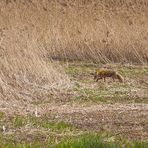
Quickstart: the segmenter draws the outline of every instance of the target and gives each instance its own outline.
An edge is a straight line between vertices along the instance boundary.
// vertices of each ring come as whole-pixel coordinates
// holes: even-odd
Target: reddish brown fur
[[[97,70],[96,71],[93,75],[94,75],[94,80],[98,81],[100,79],[104,79],[105,82],[106,78],[107,77],[112,77],[113,80],[117,79],[121,82],[125,81],[124,80],[122,76],[118,73],[116,71],[104,69],[100,70],[99,69]]]

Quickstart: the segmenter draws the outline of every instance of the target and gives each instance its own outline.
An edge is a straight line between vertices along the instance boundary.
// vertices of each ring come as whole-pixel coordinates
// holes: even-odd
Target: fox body
[[[105,82],[106,78],[107,77],[112,77],[113,80],[117,79],[121,82],[125,81],[124,80],[122,76],[117,72],[113,70],[103,69],[97,69],[95,73],[93,73],[94,77],[94,80],[98,81],[100,79],[104,79]]]

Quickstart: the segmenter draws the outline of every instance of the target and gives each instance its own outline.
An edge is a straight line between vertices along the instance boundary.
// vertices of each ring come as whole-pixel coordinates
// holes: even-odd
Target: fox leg
[[[117,79],[116,75],[113,75],[112,78],[115,83],[115,79]]]
[[[106,82],[105,76],[104,78],[104,82]]]
[[[99,79],[103,79],[100,77],[99,76],[96,80],[96,83]]]
[[[113,76],[112,78],[115,83],[115,78]]]

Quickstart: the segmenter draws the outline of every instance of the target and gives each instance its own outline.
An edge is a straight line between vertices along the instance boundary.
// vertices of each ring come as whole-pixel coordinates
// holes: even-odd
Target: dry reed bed
[[[8,22],[8,17],[14,16],[20,20],[17,19],[13,20],[13,25],[18,25],[23,24],[23,30],[27,30],[27,29],[31,31],[30,35],[33,33],[38,34],[38,42],[42,43],[44,48],[48,49],[49,54],[52,58],[59,59],[82,60],[87,60],[97,62],[125,62],[140,63],[144,63],[148,61],[147,43],[148,39],[147,37],[148,31],[147,27],[148,25],[148,16],[147,10],[148,4],[147,0],[107,0],[103,1],[99,0],[95,2],[91,0],[90,1],[66,0],[54,0],[48,1],[31,0],[27,1],[11,1],[7,2],[7,4],[3,1],[1,5],[2,10],[1,10],[6,17],[2,16],[4,21]],[[10,13],[5,14],[5,11]]]
[[[133,0],[131,1],[128,0],[124,1],[119,0],[115,1],[108,1],[110,0],[102,1],[98,0],[97,2],[91,1],[51,1],[51,3],[40,3],[39,8],[44,10],[44,16],[42,20],[45,24],[49,24],[44,28],[47,28],[48,32],[44,34],[43,41],[47,47],[51,56],[56,59],[81,60],[85,60],[97,62],[122,62],[143,63],[147,62],[148,58],[147,41],[148,41],[147,37],[148,31],[147,27],[148,23],[148,19],[147,10],[148,3],[146,0],[140,1]],[[46,20],[45,22],[44,17]]]
[[[44,99],[50,95],[55,93],[58,91],[66,91],[72,87],[72,83],[68,77],[65,73],[62,67],[59,65],[49,61],[46,57],[47,52],[44,47],[42,43],[38,41],[40,34],[40,30],[35,27],[31,28],[31,24],[29,24],[29,19],[24,18],[23,15],[21,18],[21,8],[13,2],[8,6],[2,1],[0,4],[1,11],[0,16],[0,95],[1,101],[8,100],[12,103],[10,100],[16,99],[18,100],[20,99],[29,101],[34,101],[38,99]],[[33,26],[35,26],[36,22],[34,19]]]

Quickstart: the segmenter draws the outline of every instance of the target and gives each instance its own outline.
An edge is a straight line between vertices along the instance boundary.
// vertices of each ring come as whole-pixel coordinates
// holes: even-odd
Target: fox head
[[[97,71],[93,73],[89,73],[94,76],[94,80],[96,80],[98,76],[98,72]]]

